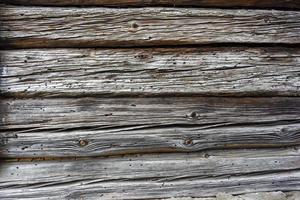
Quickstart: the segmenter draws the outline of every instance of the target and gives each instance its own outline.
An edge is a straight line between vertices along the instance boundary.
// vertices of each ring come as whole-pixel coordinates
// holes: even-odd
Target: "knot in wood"
[[[196,119],[198,118],[198,115],[196,111],[193,111],[190,115],[191,118]]]
[[[132,22],[130,26],[131,26],[132,29],[137,29],[139,26],[136,22]]]
[[[136,56],[134,56],[140,59],[147,59],[149,56],[146,54],[140,54]]]
[[[193,140],[191,139],[187,139],[185,140],[184,140],[183,144],[187,146],[193,145]]]
[[[88,145],[88,141],[86,140],[80,139],[79,141],[79,145],[83,147],[84,146]]]
[[[138,24],[134,22],[133,24],[132,22],[132,26],[131,24],[132,28],[138,28],[140,26]]]
[[[209,158],[211,156],[207,153],[205,153],[204,156],[205,158]]]

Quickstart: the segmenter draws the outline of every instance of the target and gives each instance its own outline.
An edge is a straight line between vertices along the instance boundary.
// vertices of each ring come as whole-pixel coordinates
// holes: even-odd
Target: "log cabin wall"
[[[300,1],[296,0],[154,0],[0,0],[0,52],[1,56],[0,77],[0,199],[6,200],[23,199],[96,199],[150,199],[189,200],[193,198],[204,200],[300,200]]]

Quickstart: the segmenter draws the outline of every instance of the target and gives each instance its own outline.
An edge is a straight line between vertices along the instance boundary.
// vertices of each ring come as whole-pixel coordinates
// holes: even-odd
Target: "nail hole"
[[[185,145],[192,145],[193,144],[193,140],[191,139],[186,139],[184,142]]]
[[[86,146],[88,143],[88,141],[84,140],[80,139],[82,140],[79,140],[79,145],[82,146]]]
[[[134,22],[134,23],[131,24],[131,27],[135,29],[139,27],[139,25],[138,24]]]
[[[211,156],[209,154],[205,153],[204,156],[205,158],[209,158]]]
[[[192,118],[196,118],[197,117],[197,113],[195,111],[190,114],[190,115]]]

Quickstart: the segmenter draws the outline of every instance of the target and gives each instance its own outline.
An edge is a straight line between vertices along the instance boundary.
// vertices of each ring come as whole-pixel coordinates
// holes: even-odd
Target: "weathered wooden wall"
[[[217,0],[144,0],[0,0],[0,117],[0,199],[58,199],[155,199],[190,200],[197,197],[202,200],[300,200],[300,0],[233,1]]]

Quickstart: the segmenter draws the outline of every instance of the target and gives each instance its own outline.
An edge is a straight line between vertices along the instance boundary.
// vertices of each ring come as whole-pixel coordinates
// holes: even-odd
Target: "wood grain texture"
[[[294,11],[256,10],[234,10],[183,8],[130,8],[126,9],[106,8],[38,7],[26,7],[2,6],[2,12],[0,18],[0,24],[1,46],[6,48],[13,47],[23,48],[38,47],[91,47],[134,46],[171,45],[194,44],[229,43],[275,43],[298,44],[300,40],[300,12]]]
[[[161,199],[164,200],[296,200],[300,198],[300,193],[299,191],[285,192],[279,191],[275,191],[277,192],[263,192],[253,193],[249,193],[238,195],[232,195],[225,193],[220,193],[215,196],[217,197],[197,198],[187,197],[169,198]]]
[[[5,3],[11,4],[32,5],[70,6],[79,5],[107,6],[116,7],[125,6],[123,7],[132,6],[140,7],[145,6],[170,6],[174,7],[179,6],[188,6],[211,7],[220,7],[224,8],[231,7],[240,7],[263,8],[273,8],[296,9],[300,9],[300,2],[297,0],[265,0],[261,1],[253,0],[229,0],[231,1],[225,0],[0,0],[0,2]]]
[[[244,47],[242,48],[209,48],[129,49],[48,49],[18,50],[1,51],[2,69],[1,78],[1,95],[15,97],[38,96],[42,97],[75,96],[147,96],[194,95],[233,96],[300,96],[300,48],[250,48]]]
[[[132,153],[167,152],[191,152],[219,148],[250,148],[288,146],[300,144],[300,98],[201,98],[195,97],[193,98],[108,98],[46,99],[2,100],[2,107],[6,109],[2,114],[2,123],[0,127],[2,140],[1,147],[2,157],[18,158],[27,157],[59,157],[112,155]]]
[[[99,158],[72,160],[65,160],[22,162],[5,162],[1,164],[0,199],[104,199],[150,199],[174,197],[211,197],[223,192],[231,194],[239,194],[253,192],[261,192],[282,190],[287,191],[300,190],[300,173],[299,169],[300,163],[300,151],[292,148],[290,149],[242,150],[228,151],[213,151],[206,154],[154,154],[139,156],[130,156],[110,158]]]

